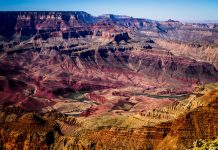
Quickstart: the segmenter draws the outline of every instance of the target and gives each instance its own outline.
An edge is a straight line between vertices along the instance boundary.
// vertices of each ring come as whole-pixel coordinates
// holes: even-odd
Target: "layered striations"
[[[0,118],[0,149],[110,149],[186,149],[191,148],[194,141],[200,139],[213,139],[217,137],[217,83],[218,79],[217,62],[217,36],[218,29],[216,24],[208,24],[182,23],[178,21],[171,20],[160,22],[156,21],[109,14],[95,17],[85,12],[0,12],[0,40],[0,105],[1,109]]]

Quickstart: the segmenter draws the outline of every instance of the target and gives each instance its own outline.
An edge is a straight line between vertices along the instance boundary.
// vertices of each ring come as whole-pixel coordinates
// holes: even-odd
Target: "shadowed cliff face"
[[[213,140],[217,135],[217,84],[212,84],[218,81],[217,60],[217,24],[186,24],[171,20],[161,22],[145,19],[138,19],[126,16],[106,15],[95,17],[83,12],[0,12],[0,40],[0,149],[123,149],[184,149],[191,148],[193,141],[200,138]]]
[[[0,131],[1,129],[0,138],[0,148],[3,149],[52,149],[56,146],[59,146],[55,144],[60,144],[61,147],[63,141],[67,141],[67,137],[64,136],[61,132],[59,123],[63,123],[72,126],[72,127],[77,125],[75,118],[66,116],[55,112],[50,113],[42,115],[39,115],[33,112],[26,112],[18,107],[6,107],[1,110],[1,118],[0,123],[1,121]]]
[[[189,111],[181,112],[180,110],[180,114],[176,119],[151,126],[144,126],[140,128],[120,128],[114,127],[110,128],[106,127],[99,128],[95,130],[87,129],[79,130],[84,125],[80,123],[75,118],[54,112],[38,115],[36,113],[26,112],[17,107],[7,107],[1,110],[1,119],[0,148],[7,149],[50,149],[88,149],[109,149],[107,148],[116,149],[132,149],[130,148],[139,149],[187,149],[192,148],[193,142],[199,139],[214,139],[218,136],[217,121],[217,113],[218,115],[217,106],[217,85],[208,85],[207,90],[199,91],[195,91],[198,93],[207,92],[195,100],[191,100],[188,104],[194,103],[194,101],[201,101],[201,107],[193,108],[189,106]],[[172,114],[171,110],[168,115]],[[177,113],[175,109],[173,113]],[[180,104],[174,104],[174,106]],[[135,121],[136,124],[139,121]]]
[[[148,36],[155,36],[160,37],[164,39],[187,42],[192,41],[199,41],[204,40],[212,42],[217,38],[217,24],[188,24],[184,24],[178,21],[169,20],[163,22],[159,22],[147,19],[138,19],[130,17],[114,16],[103,16],[95,17],[85,12],[77,11],[71,12],[0,12],[0,21],[5,23],[0,25],[0,34],[8,40],[12,38],[16,38],[18,37],[26,39],[31,37],[38,33],[45,40],[47,39],[46,36],[55,36],[50,33],[60,32],[59,33],[63,34],[63,38],[75,38],[84,37],[88,35],[93,35],[93,33],[100,35],[104,34],[99,27],[97,31],[95,27],[105,25],[108,29],[112,29],[116,26],[120,29],[139,31],[143,33]]]
[[[69,93],[81,91],[87,91],[87,93],[97,90],[103,90],[119,88],[132,87],[148,89],[168,88],[169,87],[174,88],[174,92],[179,91],[182,89],[187,89],[186,93],[190,92],[191,88],[190,86],[196,84],[202,84],[218,81],[218,74],[216,69],[208,63],[198,62],[194,60],[166,54],[161,54],[161,55],[150,52],[140,52],[139,54],[131,50],[120,51],[118,47],[111,52],[109,49],[91,50],[79,53],[78,56],[70,57],[55,50],[47,50],[35,51],[29,50],[20,54],[15,53],[7,55],[3,58],[2,57],[1,69],[0,68],[2,78],[0,82],[2,86],[1,95],[1,104],[6,104],[10,99],[10,103],[14,104],[18,104],[24,108],[30,110],[42,111],[44,107],[52,106],[56,104],[55,98]],[[46,98],[46,101],[40,100],[38,97]],[[18,92],[17,96],[14,95],[14,92]],[[106,100],[108,98],[103,95]]]
[[[40,36],[46,36],[46,32],[58,31],[70,29],[75,30],[72,28],[79,27],[84,27],[84,28],[89,25],[88,24],[93,22],[94,18],[90,15],[84,12],[1,12],[0,15],[0,21],[5,23],[0,25],[0,34],[9,39],[14,38],[11,36],[19,36],[25,38],[29,38],[35,35],[37,32],[43,34]],[[83,37],[86,33],[80,33]]]

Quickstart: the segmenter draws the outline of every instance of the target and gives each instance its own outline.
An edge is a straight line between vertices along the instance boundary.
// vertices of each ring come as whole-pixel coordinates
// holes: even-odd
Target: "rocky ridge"
[[[95,17],[85,12],[0,12],[0,27],[0,105],[1,109],[0,118],[0,149],[109,149],[170,149],[192,149],[192,143],[200,138],[204,140],[217,138],[217,89],[218,74],[216,58],[217,24],[183,23],[171,20],[161,22],[147,19],[134,18],[126,16],[112,15],[112,14]]]

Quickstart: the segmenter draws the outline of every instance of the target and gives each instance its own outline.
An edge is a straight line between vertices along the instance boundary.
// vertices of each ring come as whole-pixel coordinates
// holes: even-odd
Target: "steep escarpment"
[[[108,147],[115,149],[118,148],[125,149],[129,149],[133,148],[138,149],[185,149],[192,148],[194,141],[200,138],[205,139],[215,139],[217,136],[217,118],[214,119],[214,115],[218,113],[216,108],[207,107],[203,107],[195,110],[192,112],[180,117],[175,121],[171,122],[163,123],[159,125],[151,127],[145,127],[137,129],[131,129],[127,130],[123,129],[114,129],[109,130],[105,129],[97,132],[92,132],[87,135],[83,135],[83,138],[88,138],[90,143],[95,143],[95,148],[104,149]],[[84,140],[80,140],[80,143],[83,143]]]
[[[61,53],[55,50],[42,50],[38,52],[30,50],[19,55],[15,53],[4,57],[3,64],[11,64],[11,70],[17,65],[25,70],[25,72],[32,75],[31,77],[21,74],[13,74],[14,77],[23,79],[37,87],[37,89],[34,94],[39,95],[54,94],[56,90],[60,89],[79,90],[79,89],[92,87],[99,86],[99,89],[104,88],[126,86],[136,86],[143,87],[143,83],[149,83],[148,79],[153,81],[152,86],[158,86],[158,82],[167,82],[171,85],[175,81],[184,85],[188,85],[198,83],[205,83],[217,81],[217,71],[211,64],[200,62],[193,60],[166,54],[159,54],[152,52],[143,52],[137,53],[128,49],[117,47],[119,48],[108,49],[90,50],[79,52],[72,52],[67,55]],[[2,70],[2,76],[6,71]],[[116,76],[116,80],[112,79]],[[80,78],[79,82],[76,80]],[[4,65],[1,66],[5,69]],[[64,74],[60,72],[65,72]]]
[[[1,121],[0,132],[0,148],[3,149],[54,149],[54,147],[58,148],[63,147],[69,148],[73,146],[71,146],[66,144],[66,141],[68,141],[67,137],[64,136],[60,129],[60,123],[72,126],[77,126],[77,122],[76,122],[75,118],[66,116],[55,112],[49,113],[51,114],[40,115],[33,112],[26,112],[18,107],[6,107],[2,109],[0,114],[1,118],[0,123]],[[65,145],[63,142],[65,141]]]
[[[180,56],[184,56],[196,59],[196,60],[208,62],[212,64],[217,68],[218,64],[217,63],[218,56],[217,49],[217,45],[214,43],[210,44],[207,42],[202,42],[186,43],[182,43],[169,41],[159,40],[158,42],[161,47],[169,49],[173,54]]]
[[[116,128],[106,129],[109,127],[105,127],[99,131],[91,132],[88,134],[82,134],[82,138],[88,139],[89,143],[95,143],[95,148],[106,149],[107,147],[116,148],[129,149],[133,148],[138,149],[185,149],[192,148],[194,141],[198,139],[215,139],[218,133],[217,126],[217,120],[216,116],[218,112],[217,109],[217,85],[207,85],[204,90],[201,89],[200,91],[196,89],[196,95],[199,91],[206,94],[202,94],[202,97],[197,96],[197,98],[185,103],[186,105],[191,104],[197,102],[199,106],[189,107],[189,110],[181,111],[179,116],[172,120],[155,125],[151,126],[147,126],[137,129],[125,127],[123,128]],[[85,145],[84,140],[80,140],[79,143]],[[148,118],[147,119],[152,121],[152,118]],[[134,123],[137,123],[136,119]],[[176,109],[173,110],[176,112]],[[183,101],[180,102],[183,103]]]
[[[49,36],[51,32],[54,32],[63,31],[65,35],[67,33],[66,31],[70,29],[82,28],[85,29],[88,25],[89,23],[93,22],[93,17],[90,15],[84,12],[1,12],[0,15],[1,22],[5,23],[0,25],[0,34],[7,38],[14,38],[20,37],[25,38],[29,38],[33,36],[37,33],[38,33],[43,37]],[[85,31],[82,30],[77,32],[82,34],[82,36],[85,35]]]
[[[217,87],[218,75],[216,58],[217,36],[217,24],[182,23],[174,20],[158,21],[109,14],[97,17],[92,16],[84,12],[0,12],[0,61],[0,149],[150,149],[192,149],[193,142],[199,139],[212,140],[218,136],[217,121]]]
[[[39,49],[30,47],[24,51],[16,47],[12,50],[8,50],[1,58],[1,64],[0,75],[2,76],[1,85],[3,86],[0,92],[2,105],[6,105],[13,104],[21,107],[26,110],[33,110],[39,112],[45,112],[52,109],[59,110],[65,113],[71,113],[84,116],[89,116],[95,114],[101,114],[111,110],[122,111],[143,111],[164,106],[173,102],[176,97],[171,101],[170,96],[158,103],[155,99],[146,98],[150,95],[158,95],[163,96],[171,93],[175,95],[187,94],[191,92],[195,84],[204,84],[218,81],[218,73],[215,67],[209,63],[199,62],[193,59],[176,56],[171,53],[156,48],[152,49],[144,49],[138,50],[135,46],[131,46],[127,43],[124,45],[113,44],[111,43],[103,46],[80,49],[76,50],[70,48],[75,48],[78,46],[85,46],[79,43],[73,47],[67,46],[63,47],[42,47]],[[129,93],[129,96],[122,95],[120,96],[113,95],[113,89],[120,89],[122,94],[124,88],[130,88],[125,92]],[[154,41],[149,45],[155,46]],[[138,87],[137,91],[131,90]],[[97,95],[91,97],[86,95]],[[17,92],[16,96],[13,92]],[[69,99],[74,101],[69,102]],[[102,90],[106,92],[101,93]],[[149,104],[151,101],[152,105]]]
[[[34,113],[22,111],[22,110],[16,107],[8,107],[1,110],[1,144],[1,148],[15,149],[30,148],[35,149],[39,148],[50,149],[57,149],[61,148],[72,149],[106,149],[109,147],[113,149],[132,149],[130,148],[139,149],[187,149],[192,148],[193,142],[199,139],[214,139],[218,136],[217,121],[216,117],[218,113],[217,108],[217,85],[208,85],[205,90],[199,92],[206,92],[203,96],[189,102],[190,103],[198,100],[202,105],[201,107],[197,107],[181,113],[182,114],[174,119],[153,125],[140,127],[141,128],[132,128],[124,127],[122,128],[114,126],[110,127],[106,126],[102,126],[95,130],[84,128],[84,124],[73,117],[63,115],[53,112],[40,115]],[[151,117],[146,119],[151,120]],[[17,124],[14,124],[15,120]]]
[[[217,29],[216,24],[212,24],[182,23],[178,21],[171,20],[160,22],[148,19],[144,19],[120,16],[116,15],[106,15],[95,17],[85,12],[80,11],[62,12],[33,12],[24,11],[22,12],[0,12],[0,21],[5,23],[0,25],[0,35],[6,40],[15,39],[19,41],[19,38],[21,41],[32,37],[38,34],[37,38],[40,37],[44,40],[46,40],[50,37],[60,37],[65,39],[74,38],[83,38],[87,36],[107,36],[107,32],[113,32],[115,28],[115,30],[120,30],[137,32],[139,31],[144,34],[148,36],[160,37],[164,39],[186,42],[193,41],[197,41],[204,40],[212,42],[216,41],[217,35]]]

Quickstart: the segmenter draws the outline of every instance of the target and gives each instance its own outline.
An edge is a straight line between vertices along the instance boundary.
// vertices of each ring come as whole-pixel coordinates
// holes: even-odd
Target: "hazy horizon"
[[[82,0],[66,0],[63,4],[63,1],[57,0],[45,0],[47,1],[39,0],[6,0],[0,0],[0,11],[84,11],[94,16],[100,16],[98,15],[108,14],[125,15],[137,18],[146,18],[156,20],[161,20],[159,21],[171,19],[175,20],[191,22],[195,21],[199,22],[203,21],[214,22],[212,21],[218,22],[217,13],[218,1],[214,0],[191,0],[193,1],[185,0],[153,0],[138,0],[134,1],[130,0],[109,0],[111,1],[106,0],[102,1],[98,0],[94,0],[90,1],[86,0],[80,1]]]

